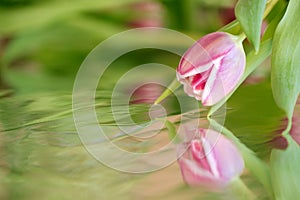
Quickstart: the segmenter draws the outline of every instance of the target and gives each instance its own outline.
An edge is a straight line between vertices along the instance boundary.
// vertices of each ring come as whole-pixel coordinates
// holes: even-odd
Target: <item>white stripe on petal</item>
[[[203,73],[204,72],[210,69],[213,65],[211,62],[208,62],[208,63],[202,66],[198,66],[194,68],[190,71],[187,72],[183,74],[178,73],[180,74],[180,78],[184,78],[196,75],[197,74]]]
[[[197,176],[205,177],[210,178],[212,178],[213,177],[211,173],[203,169],[196,163],[194,161],[182,158],[182,160],[181,161],[185,163],[192,172]]]
[[[218,58],[213,60],[214,65],[213,66],[210,74],[207,80],[205,87],[203,91],[202,98],[203,103],[205,104],[205,101],[206,103],[208,97],[212,91],[211,91],[214,85],[214,83],[217,77],[217,75],[221,66],[221,62],[225,55],[223,55]],[[213,101],[214,100],[209,100],[209,102]]]
[[[209,165],[212,173],[215,177],[220,177],[219,171],[218,171],[216,159],[215,159],[212,147],[206,139],[202,137],[201,140],[202,140],[202,144],[204,151],[204,153]]]

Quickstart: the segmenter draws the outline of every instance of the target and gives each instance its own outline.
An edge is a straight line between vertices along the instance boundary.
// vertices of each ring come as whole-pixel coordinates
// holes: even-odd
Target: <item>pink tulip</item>
[[[164,90],[164,87],[160,85],[152,83],[148,83],[137,88],[133,93],[131,97],[130,103],[133,104],[153,104],[157,98],[161,95]]]
[[[197,132],[192,139],[187,142],[183,143],[178,146],[178,151],[179,157],[178,161],[181,168],[181,171],[184,179],[187,184],[195,186],[202,186],[210,190],[218,190],[223,188],[229,184],[232,180],[241,175],[244,168],[244,163],[243,159],[241,155],[233,143],[228,139],[222,135],[212,130],[202,129],[198,129]]]
[[[184,86],[185,92],[190,96],[194,97],[198,100],[201,100],[203,105],[210,106],[217,103],[232,91],[239,81],[244,71],[246,59],[242,44],[242,40],[238,37],[224,32],[214,32],[203,37],[194,44],[184,55],[181,60],[177,69],[177,78]]]

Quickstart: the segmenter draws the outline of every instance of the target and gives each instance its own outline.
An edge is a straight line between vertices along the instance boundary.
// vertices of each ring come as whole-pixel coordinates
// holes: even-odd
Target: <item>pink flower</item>
[[[221,189],[228,185],[233,179],[241,175],[243,171],[244,167],[244,162],[242,157],[238,150],[232,142],[228,139],[222,135],[212,130],[204,129],[198,129],[196,134],[190,141],[183,143],[178,146],[178,155],[180,156],[178,160],[181,170],[184,179],[187,184],[195,186],[202,186],[206,188],[206,189],[215,190]]]
[[[150,27],[162,27],[162,24],[160,20],[154,19],[137,19],[139,20],[134,20],[129,23],[129,26],[133,28],[137,28]]]
[[[164,87],[160,85],[152,83],[148,83],[137,88],[133,93],[130,100],[130,104],[153,104],[155,101],[161,94],[164,90]]]
[[[165,24],[163,19],[164,15],[164,11],[163,7],[159,2],[153,1],[148,1],[146,2],[137,2],[133,4],[132,4],[130,9],[133,14],[132,13],[132,18],[128,23],[129,26],[134,28],[151,27],[161,27]]]
[[[246,59],[241,40],[236,36],[223,32],[214,32],[203,37],[194,44],[184,55],[181,60],[177,69],[177,78],[184,86],[184,90],[188,95],[196,98],[197,100],[201,100],[203,105],[210,106],[217,103],[232,91],[239,81],[244,72]]]

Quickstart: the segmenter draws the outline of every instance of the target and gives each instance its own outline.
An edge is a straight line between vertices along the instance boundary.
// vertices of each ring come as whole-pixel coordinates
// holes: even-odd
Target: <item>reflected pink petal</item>
[[[198,129],[194,137],[183,143],[178,146],[178,162],[180,166],[183,178],[187,184],[195,186],[202,186],[210,190],[218,190],[223,188],[229,184],[233,179],[241,175],[243,171],[244,167],[244,162],[242,157],[237,149],[233,143],[225,137],[217,132],[212,130],[202,129]]]

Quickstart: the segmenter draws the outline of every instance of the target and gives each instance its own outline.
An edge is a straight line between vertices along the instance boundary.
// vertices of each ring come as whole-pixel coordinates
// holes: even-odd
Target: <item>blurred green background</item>
[[[155,1],[127,0],[46,0],[42,1],[32,0],[0,0],[0,172],[0,199],[22,200],[81,199],[170,199],[235,199],[231,191],[221,195],[206,193],[197,188],[189,188],[182,181],[179,168],[176,163],[162,170],[152,173],[141,175],[121,173],[104,166],[91,157],[81,144],[75,129],[72,116],[71,101],[73,83],[78,69],[90,51],[102,41],[115,34],[132,28],[149,27],[163,27],[179,31],[195,39],[217,30],[234,19],[233,10],[236,0],[159,0]],[[269,80],[269,64],[267,60],[245,83],[229,101],[227,107],[226,126],[261,157],[266,160],[272,146],[272,140],[277,137],[282,126],[283,113],[277,108],[273,100]],[[151,49],[141,49],[129,53],[121,57],[110,66],[99,89],[97,99],[102,105],[110,106],[109,91],[116,80],[128,70],[140,64],[156,62],[167,65],[175,69],[181,57],[163,51]],[[262,199],[266,198],[259,184],[246,172],[243,178],[247,183]],[[141,105],[133,107],[138,117],[145,114],[151,102],[146,101]],[[166,102],[171,108],[169,115],[179,114],[176,102],[171,100]],[[105,107],[97,108],[99,115],[108,112]],[[175,44],[181,41],[169,41]]]
[[[5,81],[13,87],[23,91],[33,90],[58,89],[66,90],[72,88],[72,81],[80,65],[88,53],[97,45],[102,41],[112,35],[131,28],[146,27],[153,26],[169,28],[187,33],[196,39],[203,34],[214,31],[221,27],[226,20],[231,20],[232,13],[226,16],[226,12],[235,4],[233,0],[216,1],[190,0],[185,1],[177,0],[151,1],[125,0],[121,1],[113,0],[85,0],[87,1],[76,0],[71,2],[60,0],[55,1],[51,0],[42,1],[26,0],[1,0],[0,6],[1,65],[1,74],[2,88]],[[55,77],[57,84],[52,84],[50,78]],[[173,67],[176,67],[177,63],[175,61]],[[146,62],[142,57],[142,61]]]

